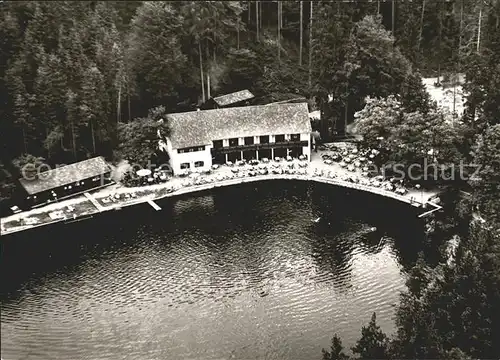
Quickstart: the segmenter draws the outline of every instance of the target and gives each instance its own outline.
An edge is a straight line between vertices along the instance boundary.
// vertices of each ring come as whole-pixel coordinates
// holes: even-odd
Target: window
[[[190,168],[190,164],[188,163],[181,163],[180,168],[183,169],[188,169]]]
[[[215,140],[217,141],[213,141],[213,147],[216,148],[222,148],[223,146],[223,141],[221,140]]]
[[[193,147],[177,149],[177,151],[179,154],[182,153],[190,152],[203,151],[205,150],[205,146],[200,146],[202,147]]]
[[[232,138],[230,139],[229,140],[229,146],[238,146],[238,138]]]
[[[269,136],[267,135],[265,136],[260,136],[260,142],[261,144],[265,144],[269,143]]]
[[[291,141],[300,141],[300,134],[291,134]]]
[[[204,161],[196,161],[194,164],[195,167],[203,167],[204,165]]]
[[[285,135],[276,135],[275,137],[275,141],[276,143],[281,142],[285,142]]]
[[[244,140],[245,145],[253,145],[254,143],[254,137],[245,137]]]

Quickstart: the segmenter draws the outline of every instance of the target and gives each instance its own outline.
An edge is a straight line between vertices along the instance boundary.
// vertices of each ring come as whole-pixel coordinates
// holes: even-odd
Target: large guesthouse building
[[[200,171],[209,169],[214,163],[221,164],[231,161],[245,160],[305,155],[310,160],[310,146],[311,126],[309,118],[308,107],[306,103],[297,103],[293,104],[275,104],[256,106],[235,107],[231,108],[170,114],[166,116],[172,131],[167,141],[167,150],[170,156],[170,165],[175,175],[187,171]]]

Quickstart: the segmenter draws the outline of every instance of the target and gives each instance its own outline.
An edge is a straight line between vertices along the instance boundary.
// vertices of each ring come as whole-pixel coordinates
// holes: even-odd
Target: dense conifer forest
[[[323,350],[323,359],[346,359],[353,355],[360,359],[407,358],[498,358],[500,354],[500,46],[500,0],[463,0],[361,1],[189,1],[167,2],[125,1],[4,1],[0,3],[0,132],[1,136],[0,177],[1,197],[5,202],[12,196],[21,167],[28,162],[69,163],[101,155],[110,160],[126,159],[143,162],[155,149],[142,145],[154,139],[158,126],[169,127],[156,121],[164,114],[192,110],[210,97],[248,88],[256,97],[256,105],[304,96],[312,110],[321,110],[321,121],[315,125],[325,141],[344,132],[349,125],[363,137],[364,145],[382,148],[381,165],[422,163],[426,158],[453,172],[460,163],[471,164],[480,171],[466,180],[453,177],[447,180],[435,179],[431,183],[445,189],[445,210],[428,220],[426,241],[444,248],[451,238],[459,242],[452,262],[443,254],[432,262],[424,252],[410,272],[407,292],[402,295],[396,318],[397,332],[391,339],[380,331],[374,314],[353,350],[344,352],[341,339],[334,336],[331,349]],[[423,85],[421,77],[437,77],[436,85],[456,89],[460,73],[465,75],[465,114],[448,113],[431,100]]]

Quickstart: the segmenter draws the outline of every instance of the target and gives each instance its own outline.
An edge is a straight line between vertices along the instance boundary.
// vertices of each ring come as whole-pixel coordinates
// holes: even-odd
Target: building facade
[[[111,169],[107,162],[101,157],[96,157],[90,159],[75,163],[58,167],[54,169],[34,175],[19,179],[22,189],[21,207],[25,208],[30,208],[61,200],[94,189],[114,183],[110,178]]]
[[[286,104],[255,106],[211,110],[167,115],[172,132],[167,141],[167,147],[170,157],[170,165],[175,174],[190,171],[201,171],[209,169],[213,164],[221,164],[231,161],[281,157],[291,156],[296,158],[303,154],[310,160],[311,144],[311,126],[306,102],[297,104]]]

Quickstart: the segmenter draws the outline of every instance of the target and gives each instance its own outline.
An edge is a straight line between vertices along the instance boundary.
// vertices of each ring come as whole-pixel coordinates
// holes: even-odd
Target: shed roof
[[[27,192],[30,195],[57,188],[61,186],[73,183],[77,181],[101,175],[111,170],[110,167],[102,156],[89,159],[63,166],[41,173],[37,179],[31,180],[23,178],[19,179],[21,184]]]
[[[251,106],[177,113],[167,115],[172,132],[170,138],[171,144],[174,149],[211,144],[213,140],[218,140],[239,137],[299,133],[308,133],[312,131],[309,117],[307,103],[296,103],[292,104],[284,104]]]
[[[240,91],[229,94],[224,95],[213,98],[214,102],[221,107],[237,103],[242,101],[247,100],[254,98],[254,96],[249,90],[245,89],[245,90]]]

